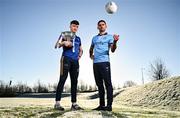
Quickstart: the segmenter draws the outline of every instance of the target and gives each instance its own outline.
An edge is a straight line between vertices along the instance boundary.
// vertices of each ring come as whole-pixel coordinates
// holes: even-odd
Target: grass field
[[[90,110],[98,105],[98,99],[89,99],[89,97],[97,93],[81,93],[79,94],[78,95],[78,104],[84,108],[86,110],[80,111],[71,111],[70,108],[71,104],[70,99],[70,97],[64,97],[62,100],[62,106],[64,106],[66,110],[64,112],[58,111],[53,109],[54,102],[54,98],[0,98],[0,116],[1,118],[5,118],[10,117],[8,118],[19,117],[27,117],[48,118],[53,118],[57,117],[64,118],[176,118],[180,117],[180,112],[176,111],[172,111],[155,109],[149,109],[145,107],[131,106],[126,106],[122,104],[116,104],[116,102],[114,102],[113,107],[113,112],[99,111]]]

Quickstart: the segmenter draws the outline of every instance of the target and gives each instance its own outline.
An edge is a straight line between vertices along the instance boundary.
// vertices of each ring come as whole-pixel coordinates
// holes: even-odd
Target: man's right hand
[[[62,44],[63,42],[63,46],[68,47],[69,47],[69,48],[73,46],[71,41],[63,41]]]
[[[93,61],[94,59],[94,55],[91,55],[90,57]]]
[[[57,42],[55,46],[55,49],[60,48],[63,46],[68,47],[72,47],[72,42],[68,41],[64,41],[60,42]]]
[[[89,50],[89,55],[92,60],[94,60],[94,57],[93,52],[94,46],[91,45],[90,49]]]

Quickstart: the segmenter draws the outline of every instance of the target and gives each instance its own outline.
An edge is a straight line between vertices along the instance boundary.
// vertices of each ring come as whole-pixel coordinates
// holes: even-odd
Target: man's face
[[[98,27],[99,32],[105,32],[107,27],[106,23],[102,22],[99,23],[97,29]]]
[[[70,27],[71,32],[76,33],[78,29],[79,25],[73,24],[71,24]]]

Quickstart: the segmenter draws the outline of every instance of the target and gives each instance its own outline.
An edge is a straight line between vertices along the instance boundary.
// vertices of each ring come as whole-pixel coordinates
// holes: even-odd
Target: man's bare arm
[[[117,42],[119,39],[119,35],[115,35],[113,36],[114,40],[112,45],[111,43],[111,51],[114,53],[117,47]]]
[[[113,44],[111,44],[111,52],[113,52],[114,53],[117,47],[117,42],[113,42]]]
[[[82,45],[81,47],[80,45],[79,53],[79,57],[78,58],[80,59],[83,53]]]
[[[59,40],[61,39],[59,38],[56,43],[55,46],[55,50],[57,48],[61,48],[63,46],[68,47],[72,47],[72,45],[73,47],[72,42],[68,41]]]
[[[55,45],[55,49],[58,48],[60,48],[65,45],[65,42],[63,41],[59,42],[59,40],[58,40]]]
[[[91,46],[89,50],[89,55],[92,60],[94,57],[93,53],[94,47],[95,46]]]
[[[55,45],[55,49],[58,48],[62,47],[64,44],[64,42],[60,39],[62,38],[61,35],[60,35]]]

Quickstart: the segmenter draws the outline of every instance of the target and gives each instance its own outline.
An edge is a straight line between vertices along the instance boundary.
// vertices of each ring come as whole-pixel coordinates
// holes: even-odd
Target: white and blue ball
[[[107,13],[111,14],[115,14],[113,13],[117,12],[118,7],[115,2],[109,1],[111,2],[109,2],[105,5],[105,9]]]

